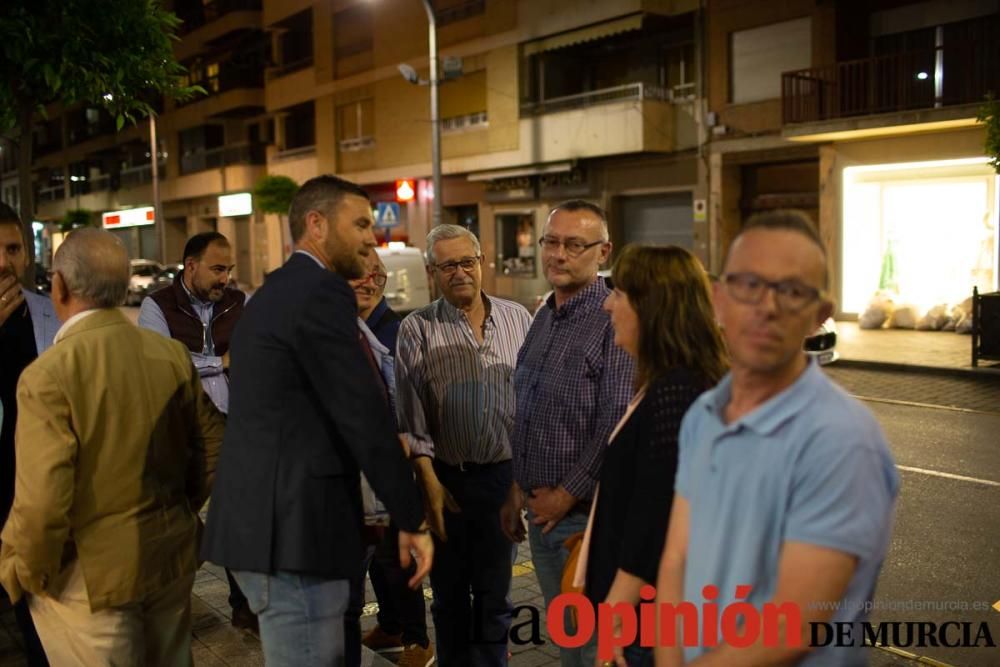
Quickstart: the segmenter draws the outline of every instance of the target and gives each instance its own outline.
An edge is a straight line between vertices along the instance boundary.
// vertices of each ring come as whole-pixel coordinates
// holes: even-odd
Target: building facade
[[[774,208],[802,208],[816,219],[832,260],[835,294],[842,316],[857,313],[883,282],[887,263],[902,294],[922,306],[961,300],[974,284],[991,291],[997,282],[997,180],[983,156],[984,131],[974,118],[985,93],[999,90],[1000,0],[901,1],[629,0],[582,2],[571,0],[434,0],[440,63],[443,193],[431,188],[429,90],[400,76],[400,63],[428,78],[428,20],[420,0],[174,0],[172,8],[184,22],[175,54],[208,94],[183,104],[167,102],[156,123],[166,258],[176,262],[186,235],[215,228],[234,240],[239,281],[257,286],[289,251],[277,216],[222,206],[218,197],[249,192],[264,174],[284,174],[298,181],[331,172],[363,184],[377,201],[395,201],[397,180],[411,179],[416,196],[400,205],[400,221],[390,238],[421,247],[430,223],[433,196],[441,196],[444,221],[469,226],[483,241],[486,291],[530,304],[547,289],[539,262],[538,239],[549,208],[566,198],[589,198],[609,210],[613,243],[673,243],[687,247],[718,273],[729,242],[749,215]],[[101,109],[80,107],[37,124],[34,171],[38,220],[59,221],[73,207],[105,212],[152,205],[149,127],[144,123],[117,133]],[[159,238],[151,225],[120,230],[134,256],[159,257]],[[16,204],[16,174],[9,149],[0,152],[0,195]]]
[[[699,189],[698,3],[641,0],[589,3],[560,0],[439,0],[434,2],[443,82],[440,87],[444,221],[467,225],[481,237],[486,259],[484,280],[487,291],[530,303],[547,289],[538,261],[537,243],[548,209],[561,200],[577,196],[596,200],[612,211],[615,242],[639,240],[681,243],[707,254],[703,232],[693,223],[694,200],[705,198]],[[429,91],[402,78],[396,66],[407,62],[425,80],[428,76],[427,20],[421,3],[414,0],[264,1],[264,26],[274,37],[274,63],[265,85],[267,111],[275,116],[277,146],[269,155],[267,170],[296,178],[315,173],[336,173],[366,186],[377,200],[394,200],[396,179],[414,179],[417,196],[401,209],[402,224],[391,236],[420,247],[428,230],[432,198]]]
[[[729,241],[750,214],[771,209],[791,207],[804,209],[816,219],[831,259],[833,291],[843,318],[861,313],[879,288],[891,288],[895,299],[925,309],[938,304],[957,304],[971,295],[974,284],[982,291],[997,290],[997,176],[984,157],[984,129],[974,120],[987,92],[1000,90],[1000,2],[972,0],[916,2],[772,2],[737,0],[710,0],[706,35],[708,62],[710,232],[719,242],[712,245],[711,266],[719,270]]]

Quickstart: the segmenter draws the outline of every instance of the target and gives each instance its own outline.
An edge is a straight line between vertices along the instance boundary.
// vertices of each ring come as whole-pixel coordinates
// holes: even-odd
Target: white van
[[[384,293],[388,306],[400,315],[404,315],[430,303],[430,290],[422,252],[416,247],[391,247],[376,247],[380,258],[385,266],[388,275]]]

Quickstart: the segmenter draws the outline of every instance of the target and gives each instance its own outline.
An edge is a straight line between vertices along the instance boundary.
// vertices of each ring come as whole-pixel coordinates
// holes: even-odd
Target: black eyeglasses
[[[774,282],[766,280],[755,273],[740,273],[724,274],[721,279],[727,291],[732,298],[742,303],[753,305],[760,303],[768,289],[774,290],[776,303],[782,311],[796,313],[823,296],[824,292],[795,280],[787,280]]]
[[[472,272],[481,261],[481,257],[467,257],[460,260],[433,265],[435,269],[445,275],[452,275],[460,268],[467,273]]]
[[[595,246],[605,243],[606,241],[600,240],[588,243],[578,239],[571,239],[564,241],[551,237],[542,237],[539,241],[539,245],[545,250],[552,252],[557,252],[560,246],[565,247],[566,254],[572,257],[577,257],[587,250]]]

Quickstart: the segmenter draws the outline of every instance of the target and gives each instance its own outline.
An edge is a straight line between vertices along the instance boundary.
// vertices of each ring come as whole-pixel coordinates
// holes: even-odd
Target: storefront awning
[[[605,38],[621,33],[641,29],[643,17],[642,12],[617,19],[554,35],[541,39],[525,43],[523,47],[523,54],[527,56],[564,47]]]

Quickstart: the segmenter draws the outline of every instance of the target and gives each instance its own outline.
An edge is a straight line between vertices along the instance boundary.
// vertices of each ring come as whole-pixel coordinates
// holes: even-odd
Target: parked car
[[[147,295],[155,292],[162,288],[173,284],[176,277],[183,268],[183,264],[167,265],[155,275],[152,283],[147,292]]]
[[[814,333],[805,340],[804,347],[805,352],[816,360],[821,365],[832,363],[840,358],[836,350],[837,338],[837,330],[835,322],[832,318],[828,318]]]
[[[423,256],[420,250],[414,247],[378,247],[376,250],[387,271],[387,279],[384,295],[389,306],[401,316],[430,303],[430,289]]]
[[[35,291],[37,294],[46,295],[50,294],[51,290],[51,284],[52,272],[40,267],[36,267],[35,276]]]
[[[126,298],[126,305],[138,305],[144,297],[151,293],[155,277],[165,268],[159,262],[145,259],[135,259],[130,261],[131,267],[131,274],[128,291]]]

